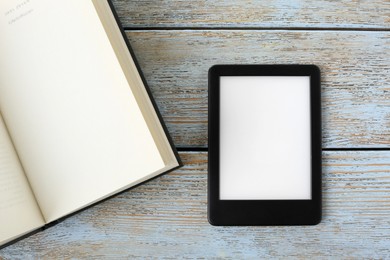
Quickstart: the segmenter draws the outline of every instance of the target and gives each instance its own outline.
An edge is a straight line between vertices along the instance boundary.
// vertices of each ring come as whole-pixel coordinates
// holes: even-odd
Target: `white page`
[[[264,76],[225,76],[220,78],[220,200],[240,200],[311,199],[311,154],[310,131],[310,77],[296,77],[282,76],[278,77]]]
[[[0,107],[25,170],[46,220],[50,221],[67,214],[124,187],[141,181],[164,166],[162,159],[133,96],[91,0],[9,0],[0,2],[0,30],[2,38],[0,42]],[[25,4],[17,8],[17,3]]]
[[[32,193],[17,156],[0,114],[0,245],[9,241],[19,236],[42,226],[45,224],[37,204]]]

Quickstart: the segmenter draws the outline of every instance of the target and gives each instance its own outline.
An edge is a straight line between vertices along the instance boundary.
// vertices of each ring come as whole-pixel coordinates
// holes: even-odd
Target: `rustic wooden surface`
[[[72,258],[140,258],[157,257],[174,259],[202,257],[206,258],[229,257],[242,259],[277,258],[299,258],[303,259],[318,258],[390,258],[390,199],[390,151],[333,151],[324,153],[323,198],[324,207],[323,220],[318,226],[296,227],[214,227],[208,224],[206,216],[207,160],[207,152],[181,152],[185,167],[177,171],[158,178],[67,219],[63,222],[3,250],[0,255],[6,258]]]
[[[234,258],[247,259],[276,258],[314,258],[326,259],[357,258],[390,259],[390,14],[390,1],[378,0],[369,1],[287,0],[255,1],[201,0],[188,1],[180,0],[157,1],[153,0],[113,0],[141,66],[177,146],[187,151],[181,153],[185,166],[181,169],[158,178],[69,218],[55,226],[23,240],[0,251],[0,259],[63,258],[105,259],[160,258]],[[211,227],[206,218],[207,132],[207,69],[215,63],[315,63],[322,69],[323,147],[323,164],[324,212],[322,224],[311,227]]]
[[[350,29],[367,28],[388,29],[390,21],[390,3],[386,0],[364,0],[356,1],[344,0],[340,1],[316,0],[274,0],[270,1],[256,0],[251,1],[247,0],[195,0],[191,1],[179,0],[166,0],[162,1],[150,0],[113,0],[114,4],[125,27],[206,27],[224,28],[229,27],[238,27],[251,28],[255,27],[288,28],[346,28]]]
[[[327,148],[388,147],[390,142],[390,34],[385,32],[303,31],[257,30],[182,30],[174,31],[156,30],[128,31],[128,35],[141,66],[167,123],[169,129],[178,147],[194,146],[207,147],[207,71],[213,64],[226,63],[315,63],[322,69],[323,147]]]

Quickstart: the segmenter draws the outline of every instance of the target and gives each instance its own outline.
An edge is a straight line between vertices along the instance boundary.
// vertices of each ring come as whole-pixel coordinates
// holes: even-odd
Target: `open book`
[[[111,3],[105,0],[0,0],[0,210],[0,246],[4,244],[117,193],[180,166],[180,160],[169,137],[132,53],[117,22]]]

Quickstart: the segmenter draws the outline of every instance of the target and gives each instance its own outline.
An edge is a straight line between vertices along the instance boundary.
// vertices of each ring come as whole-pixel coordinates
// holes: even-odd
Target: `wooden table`
[[[8,247],[0,251],[0,258],[115,258],[215,258],[224,257],[252,259],[269,258],[390,258],[390,2],[378,0],[346,1],[308,0],[304,1],[276,0],[267,1],[179,0],[116,0],[114,3],[145,75],[185,164],[182,169],[165,175],[69,218],[57,225]],[[208,224],[206,216],[207,134],[207,71],[210,66],[219,63],[315,63],[322,69],[323,151],[323,196],[324,210],[322,223],[317,226],[299,227],[214,227]]]

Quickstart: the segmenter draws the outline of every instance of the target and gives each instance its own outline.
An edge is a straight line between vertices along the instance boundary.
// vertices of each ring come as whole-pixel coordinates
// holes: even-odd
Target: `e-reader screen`
[[[321,197],[321,89],[319,68],[313,65],[216,65],[209,69],[208,165],[208,221],[214,225],[317,225],[321,220],[322,209]]]
[[[310,76],[220,76],[220,200],[304,200],[311,199],[311,163],[310,156],[311,150],[310,139]]]

